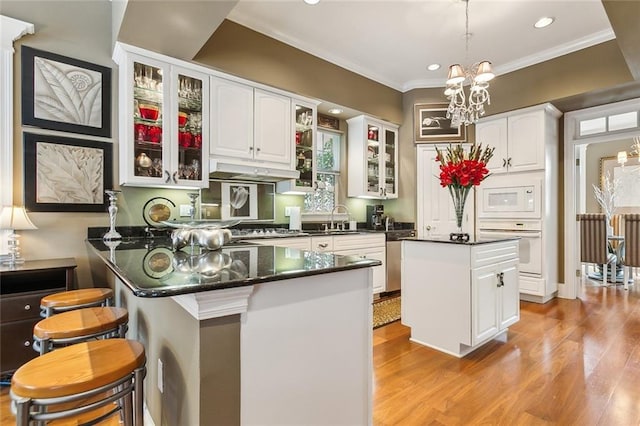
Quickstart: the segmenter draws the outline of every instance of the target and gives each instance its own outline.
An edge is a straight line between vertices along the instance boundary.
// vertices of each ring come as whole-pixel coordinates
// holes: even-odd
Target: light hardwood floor
[[[521,321],[512,326],[504,339],[496,339],[461,360],[408,341],[409,329],[397,322],[374,330],[374,426],[401,425],[640,425],[640,288],[633,286],[626,292],[621,288],[585,286],[579,300],[556,299],[544,305],[521,302]],[[0,398],[0,424],[9,426],[15,424],[9,412],[7,388],[3,388]]]

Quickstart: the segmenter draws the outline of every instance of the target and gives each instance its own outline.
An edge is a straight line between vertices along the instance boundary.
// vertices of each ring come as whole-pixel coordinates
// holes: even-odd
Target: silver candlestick
[[[117,200],[117,195],[122,192],[118,190],[106,190],[105,192],[109,197],[109,201],[110,203],[108,209],[110,221],[110,229],[103,237],[104,240],[119,240],[123,237],[118,233],[115,228],[116,215],[118,211],[118,208],[116,204]]]
[[[192,192],[187,194],[189,196],[191,205],[190,216],[191,220],[195,220],[196,212],[196,199],[201,195],[197,192]]]

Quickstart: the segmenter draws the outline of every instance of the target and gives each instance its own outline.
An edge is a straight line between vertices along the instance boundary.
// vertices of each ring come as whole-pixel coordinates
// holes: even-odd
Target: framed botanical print
[[[448,104],[444,103],[439,103],[435,104],[414,104],[414,111],[415,143],[423,143],[427,142],[431,143],[444,142],[462,142],[466,140],[465,126],[452,127],[450,118],[446,118]]]
[[[24,191],[25,205],[29,211],[50,212],[107,212],[108,199],[105,195],[105,189],[112,188],[112,144],[103,142],[29,133],[24,133]]]
[[[221,182],[222,199],[221,220],[244,219],[258,219],[257,204],[257,184],[250,184],[238,182]]]
[[[46,129],[104,137],[111,137],[111,69],[106,67],[25,46],[22,46],[22,124]]]

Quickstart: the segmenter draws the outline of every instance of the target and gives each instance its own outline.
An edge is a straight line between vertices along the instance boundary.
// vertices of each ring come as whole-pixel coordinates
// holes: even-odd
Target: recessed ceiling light
[[[544,28],[550,25],[554,22],[555,18],[551,17],[543,17],[538,20],[534,25],[534,27],[539,29]]]
[[[427,69],[430,71],[434,71],[439,69],[442,66],[439,64],[436,63],[428,65]]]
[[[317,4],[321,0],[303,0],[306,4],[313,5]]]
[[[339,108],[332,108],[328,110],[328,113],[333,114],[339,114],[343,112],[343,110]]]

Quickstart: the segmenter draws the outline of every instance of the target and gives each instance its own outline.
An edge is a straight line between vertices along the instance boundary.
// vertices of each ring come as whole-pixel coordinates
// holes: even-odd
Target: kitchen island
[[[461,358],[496,337],[506,332],[508,327],[519,320],[518,251],[518,238],[495,240],[474,240],[467,242],[454,242],[442,239],[407,239],[402,241],[402,323],[411,328],[411,340],[418,343]]]
[[[372,424],[372,267],[380,264],[374,260],[241,242],[229,244],[218,250],[190,255],[189,250],[172,252],[168,240],[141,241],[137,240],[123,241],[115,247],[106,247],[102,240],[87,240],[91,249],[107,267],[116,293],[116,304],[129,309],[129,329],[127,337],[141,341],[147,350],[147,377],[145,381],[145,401],[155,424],[191,425]]]

